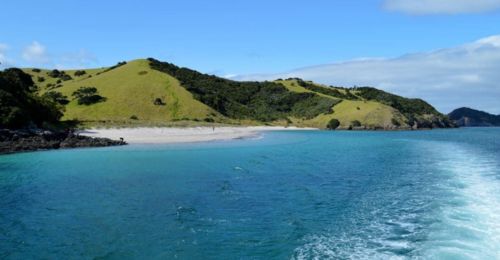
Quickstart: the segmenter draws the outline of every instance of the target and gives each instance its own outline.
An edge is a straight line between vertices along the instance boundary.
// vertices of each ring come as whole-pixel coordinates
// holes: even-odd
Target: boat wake
[[[326,231],[322,234],[313,234],[305,237],[303,245],[295,249],[292,259],[404,259],[411,258],[434,259],[500,259],[500,185],[499,181],[500,167],[494,158],[484,151],[479,151],[472,148],[450,143],[435,143],[428,148],[427,157],[432,156],[431,174],[439,174],[439,182],[426,184],[432,189],[439,190],[439,196],[426,194],[425,190],[419,191],[422,199],[418,199],[411,203],[399,204],[379,210],[371,210],[370,216],[350,216],[359,223],[350,226],[347,232],[341,232],[337,229]],[[360,218],[369,218],[365,223]],[[424,196],[433,196],[426,200]],[[411,200],[411,196],[405,199]]]

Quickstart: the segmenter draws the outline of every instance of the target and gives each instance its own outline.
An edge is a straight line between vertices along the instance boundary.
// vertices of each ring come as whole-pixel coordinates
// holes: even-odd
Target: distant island
[[[217,126],[258,126],[305,127],[321,129],[368,130],[404,130],[454,127],[454,123],[424,100],[406,98],[370,87],[359,87],[349,88],[323,85],[297,78],[280,79],[262,82],[241,82],[206,74],[150,58],[118,63],[114,66],[94,69],[66,70],[30,68],[19,69],[11,68],[0,72],[0,134],[0,151],[6,152],[67,147],[103,146],[124,144],[123,140],[98,139],[74,135],[75,129],[130,127],[173,127],[205,126],[211,128]]]
[[[479,127],[500,126],[500,115],[494,115],[486,112],[464,107],[453,110],[449,115],[448,115],[450,119],[454,121],[458,126],[469,127]]]

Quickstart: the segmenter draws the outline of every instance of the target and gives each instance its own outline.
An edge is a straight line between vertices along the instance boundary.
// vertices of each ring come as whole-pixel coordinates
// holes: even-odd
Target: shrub
[[[148,71],[142,71],[138,72],[138,75],[144,75],[148,74]]]
[[[70,77],[72,76],[67,75],[64,71],[60,71],[56,69],[53,70],[47,73],[48,75],[49,76],[53,78],[59,78],[59,80],[58,81],[64,80],[65,81],[73,79]]]
[[[327,125],[327,129],[332,130],[333,130],[337,129],[340,125],[340,124],[339,120],[335,119],[331,119]]]
[[[211,123],[215,122],[213,118],[205,118],[204,121],[207,122]]]
[[[63,105],[65,105],[69,103],[69,101],[66,96],[59,92],[55,91],[50,91],[43,94],[42,97],[52,101],[53,102]]]
[[[86,71],[84,70],[77,70],[76,72],[75,70],[74,76],[77,76],[78,77],[86,74]]]
[[[362,126],[360,121],[356,120],[355,120],[351,122],[351,125],[354,127],[361,127]]]
[[[32,71],[36,73],[42,72],[41,71],[41,70],[37,68],[33,68]]]
[[[400,122],[394,118],[392,118],[391,121],[394,126],[400,126]]]
[[[40,82],[44,82],[45,80],[45,78],[43,77],[39,77],[41,76],[37,77],[37,81]]]
[[[132,120],[138,120],[138,117],[135,115],[133,115],[129,118]]]
[[[76,98],[79,105],[89,105],[105,101],[106,99],[98,94],[97,88],[93,87],[80,87],[79,89],[74,92],[73,92],[72,96]]]
[[[53,78],[57,78],[60,77],[60,76],[62,72],[56,69],[53,70],[49,72],[48,73],[49,76]]]
[[[61,78],[63,81],[67,81],[72,79],[72,77],[66,74],[63,74],[61,77]]]
[[[156,98],[154,101],[154,105],[156,105],[161,106],[166,105],[161,98]]]

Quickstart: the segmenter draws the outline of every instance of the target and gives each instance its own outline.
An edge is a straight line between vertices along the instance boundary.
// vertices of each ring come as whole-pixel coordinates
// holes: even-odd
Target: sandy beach
[[[127,142],[131,144],[154,144],[177,143],[202,142],[221,140],[229,140],[234,139],[258,137],[261,132],[268,131],[279,131],[314,130],[318,130],[313,128],[282,127],[260,126],[255,126],[251,127],[214,127],[171,128],[166,127],[148,128],[129,128],[89,129],[78,132],[81,135],[95,137],[103,137],[118,140],[122,138]]]

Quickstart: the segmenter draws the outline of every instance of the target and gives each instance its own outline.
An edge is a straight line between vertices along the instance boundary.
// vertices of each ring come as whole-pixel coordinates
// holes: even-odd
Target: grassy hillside
[[[89,86],[96,87],[100,95],[106,98],[106,101],[87,106],[77,104],[76,100],[72,100],[66,107],[66,111],[63,119],[70,120],[74,119],[93,124],[106,124],[117,125],[124,124],[149,125],[181,120],[197,120],[202,121],[209,117],[219,121],[224,121],[219,113],[213,109],[194,99],[190,93],[179,84],[178,80],[170,76],[151,69],[147,60],[135,60],[114,69],[104,72],[107,69],[97,69],[87,70],[85,75],[78,77],[74,76],[74,71],[66,71],[73,79],[61,82],[62,86],[55,88],[47,87],[48,84],[53,84],[58,80],[47,76],[48,70],[35,73],[31,70],[25,71],[33,75],[45,75],[46,81],[37,83],[41,94],[50,90],[60,92],[70,98],[73,92],[83,86]],[[154,105],[155,98],[161,98],[165,105]],[[132,116],[138,118],[133,121]]]
[[[362,125],[370,128],[379,127],[390,127],[394,124],[393,119],[401,125],[406,125],[406,118],[397,110],[391,107],[378,102],[368,101],[360,99],[358,100],[348,100],[320,93],[318,93],[319,95],[330,98],[339,102],[332,109],[334,113],[322,114],[312,119],[308,120],[295,119],[294,122],[301,125],[321,128],[325,126],[325,122],[327,122],[334,118],[339,120],[342,128],[347,128],[352,125],[352,122],[359,121]],[[315,92],[313,91],[302,87],[298,79],[289,79],[285,80],[280,80],[276,81],[287,87],[290,91],[299,92]],[[314,84],[319,88],[334,89],[345,95],[347,90],[343,88],[337,88]]]
[[[351,89],[321,85],[295,78],[270,82],[239,82],[220,78],[152,59],[142,59],[122,63],[106,68],[61,71],[30,69],[23,70],[31,75],[38,88],[38,94],[43,95],[48,92],[58,92],[67,97],[69,103],[65,105],[64,120],[77,120],[88,126],[167,125],[180,124],[195,125],[216,123],[254,125],[258,124],[279,125],[291,125],[325,128],[332,118],[338,120],[341,128],[407,128],[411,126],[430,127],[448,127],[445,117],[424,101],[404,98],[371,88],[359,88]],[[72,94],[81,87],[94,87],[103,100],[94,104],[86,105],[79,104]]]

